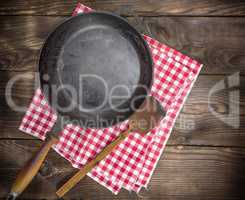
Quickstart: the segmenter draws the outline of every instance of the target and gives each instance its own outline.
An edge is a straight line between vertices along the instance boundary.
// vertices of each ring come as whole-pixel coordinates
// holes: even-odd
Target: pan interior
[[[91,110],[91,112],[96,112],[107,111],[114,107],[118,107],[128,100],[127,96],[131,96],[134,91],[133,87],[138,85],[140,74],[140,65],[137,53],[133,45],[116,30],[108,26],[94,25],[75,33],[65,45],[63,50],[59,56],[58,66],[59,74],[59,78],[62,85],[67,84],[73,86],[75,90],[80,92],[80,98],[76,99],[71,99],[74,103],[78,103],[82,109]]]
[[[40,63],[41,81],[44,92],[52,106],[57,110],[60,115],[66,115],[72,120],[74,119],[79,120],[79,125],[87,127],[105,127],[113,125],[126,119],[139,107],[147,94],[152,76],[149,56],[147,49],[142,42],[140,35],[123,20],[112,15],[100,13],[93,13],[72,18],[59,26],[49,37],[45,44],[41,54]],[[48,74],[49,80],[43,79],[45,74]],[[43,85],[47,85],[47,89],[44,89]],[[139,85],[145,86],[139,89]]]

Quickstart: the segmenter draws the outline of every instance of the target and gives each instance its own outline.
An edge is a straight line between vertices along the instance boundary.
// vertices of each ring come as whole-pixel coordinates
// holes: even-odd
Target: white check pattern
[[[110,154],[93,169],[88,175],[96,181],[116,194],[119,192],[122,187],[132,191],[139,192],[142,187],[146,187],[149,182],[158,161],[168,139],[177,117],[202,67],[198,62],[163,44],[145,35],[143,36],[150,48],[153,58],[154,64],[154,77],[151,95],[158,99],[167,112],[166,117],[160,122],[159,126],[155,128],[144,137],[137,133],[133,133]],[[121,132],[126,129],[128,125],[128,120],[113,127],[102,129],[84,129],[80,127],[72,125],[67,125],[60,135],[59,143],[53,147],[61,156],[70,161],[73,166],[80,169],[85,163],[92,159]],[[46,135],[55,123],[57,117],[46,101],[40,89],[37,89],[29,108],[24,117],[20,126],[20,130],[24,132],[44,140]],[[79,3],[72,14],[74,15],[84,12],[92,12],[93,10]]]

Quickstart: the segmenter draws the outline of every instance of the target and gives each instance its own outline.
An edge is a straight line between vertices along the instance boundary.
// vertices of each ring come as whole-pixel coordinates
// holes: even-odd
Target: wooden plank
[[[207,16],[245,16],[245,6],[244,2],[239,0],[233,1],[217,1],[210,0],[198,1],[192,0],[188,1],[174,0],[164,0],[166,1],[156,0],[153,1],[149,0],[140,0],[136,1],[130,0],[108,0],[104,1],[96,0],[81,0],[80,2],[97,10],[102,10],[120,13],[124,15],[143,15],[147,16],[166,15],[170,15]],[[0,1],[0,15],[70,15],[72,11],[77,3],[77,0],[64,1],[56,0],[50,1],[46,0],[41,2],[36,0],[28,1],[24,1],[19,0],[15,1]]]
[[[242,74],[245,74],[245,39],[245,18],[223,17],[193,17],[157,17],[139,18],[128,18],[129,22],[141,32],[148,34],[160,41],[196,59],[205,65],[201,74],[229,74],[238,71]],[[2,16],[0,19],[0,26],[2,30],[2,34],[0,40],[0,70],[26,71],[24,70],[33,71],[37,70],[38,58],[42,44],[50,31],[59,23],[66,18],[61,17],[29,16],[16,17]]]
[[[236,88],[229,88],[231,89],[217,91],[212,94],[212,90],[216,84],[223,80],[228,80],[221,76],[202,76],[201,74],[198,78],[177,120],[172,134],[168,143],[169,144],[203,145],[226,146],[244,146],[245,142],[242,136],[245,128],[243,121],[245,120],[245,105],[244,103],[245,99],[243,94],[245,91],[244,84],[244,77],[240,77],[240,85]],[[228,123],[221,120],[217,115],[228,116],[231,112],[231,106],[237,105],[240,109],[240,114],[229,117]],[[231,91],[236,91],[241,94],[236,102],[231,99]],[[237,129],[234,122],[237,118],[240,122],[240,125]],[[232,121],[233,123],[227,124]],[[214,112],[211,111],[212,108]]]
[[[29,104],[34,93],[34,78],[35,74],[33,72],[23,73],[18,73],[14,72],[10,73],[2,72],[0,76],[0,81],[1,79],[2,84],[0,84],[0,111],[1,109],[0,115],[2,116],[0,120],[1,133],[2,139],[11,135],[13,137],[17,136],[17,138],[32,138],[25,135],[27,134],[24,135],[19,131],[18,130],[21,120],[24,114],[24,112],[18,112],[11,109],[11,102],[6,99],[13,99],[14,104],[18,105],[20,107],[25,107],[27,108]],[[11,90],[11,94],[7,92],[6,88],[8,87],[8,83],[12,82],[11,81],[11,78],[18,76],[19,75],[23,76],[15,83]]]
[[[0,17],[0,26],[3,33],[0,38],[0,70],[4,70],[25,71],[25,70],[32,71],[36,71],[38,67],[38,59],[42,45],[48,34],[52,30],[53,30],[57,23],[60,23],[65,18],[57,17],[35,17],[30,16],[26,17]]]
[[[240,128],[235,128],[225,123],[218,118],[214,116],[210,110],[209,106],[213,107],[215,112],[221,115],[225,115],[229,113],[229,92],[225,90],[212,94],[209,102],[208,97],[209,93],[214,86],[214,85],[223,80],[225,76],[200,75],[198,79],[177,121],[172,135],[168,144],[175,145],[181,144],[190,145],[234,146],[240,146],[245,147],[245,135],[243,134],[245,130],[245,124],[241,122],[245,121],[245,94],[244,96],[245,88],[245,76],[240,77],[240,88]],[[5,71],[0,74],[0,123],[1,131],[0,138],[25,138],[30,139],[31,137],[24,134],[17,130],[24,113],[13,111],[6,100],[5,93],[5,88],[8,81],[16,75],[24,74],[22,79],[17,82],[13,87],[13,93],[12,98],[15,103],[20,106],[28,106],[33,95],[34,87],[34,72],[11,72]],[[234,116],[229,120],[234,120]]]
[[[215,200],[220,199],[243,199],[245,193],[243,186],[245,183],[245,168],[244,164],[245,156],[245,150],[238,148],[207,147],[177,146],[168,147],[165,150],[158,164],[147,191],[143,191],[139,194],[145,199],[172,199],[170,200],[184,199],[188,200],[205,199]],[[52,151],[50,153],[44,169],[39,174],[29,188],[22,196],[23,199],[55,199],[54,193],[57,186],[63,182],[76,171],[62,158]],[[4,197],[8,191],[10,186],[13,181],[18,170],[30,157],[37,149],[40,144],[32,141],[0,140],[0,153],[1,157],[0,176],[1,183],[0,186],[0,198]],[[66,197],[68,199],[125,199],[136,199],[140,198],[136,194],[123,190],[116,196],[112,195],[108,190],[93,181],[87,177],[78,184]]]

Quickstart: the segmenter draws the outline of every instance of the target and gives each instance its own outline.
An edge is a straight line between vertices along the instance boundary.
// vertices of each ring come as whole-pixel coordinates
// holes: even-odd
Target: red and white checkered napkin
[[[151,91],[151,95],[157,98],[167,112],[166,117],[160,122],[159,126],[155,128],[144,137],[137,133],[133,133],[97,166],[88,175],[96,181],[116,194],[119,192],[122,187],[130,190],[138,192],[142,187],[146,187],[149,181],[171,132],[178,114],[201,69],[202,65],[177,51],[147,36],[143,36],[150,48],[153,57],[154,65],[154,79]],[[126,129],[128,125],[128,120],[113,127],[102,129],[85,129],[71,124],[66,126],[64,130],[60,133],[60,142],[53,147],[61,156],[70,161],[73,166],[80,169],[87,161],[92,159],[121,132]],[[45,99],[40,89],[37,89],[29,108],[24,117],[20,126],[20,130],[44,140],[46,134],[53,126],[57,117],[52,111]],[[91,9],[79,3],[74,11],[73,15],[83,12],[91,12]]]

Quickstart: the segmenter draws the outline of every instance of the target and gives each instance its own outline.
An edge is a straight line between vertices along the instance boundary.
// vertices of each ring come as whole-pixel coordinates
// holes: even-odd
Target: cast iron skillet
[[[19,173],[11,189],[10,196],[13,200],[26,188],[41,166],[46,156],[52,145],[58,141],[56,134],[62,130],[61,121],[64,117],[68,117],[69,122],[74,123],[74,120],[78,121],[79,125],[85,128],[91,127],[96,128],[111,126],[128,118],[144,101],[150,88],[152,79],[152,59],[146,43],[138,32],[121,17],[111,14],[103,12],[91,12],[93,13],[83,14],[70,18],[58,26],[49,36],[42,49],[40,57],[39,66],[41,87],[44,94],[50,105],[56,112],[58,116],[58,120],[37,154]]]
[[[86,14],[82,14],[71,18],[60,25],[56,29],[48,38],[42,50],[40,58],[39,66],[41,85],[46,97],[54,109],[62,116],[68,116],[70,120],[79,120],[81,126],[86,127],[105,127],[113,125],[126,119],[142,104],[152,81],[152,60],[146,43],[139,33],[121,17],[111,14],[103,12],[93,12]],[[72,96],[72,91],[69,86],[75,89]]]

